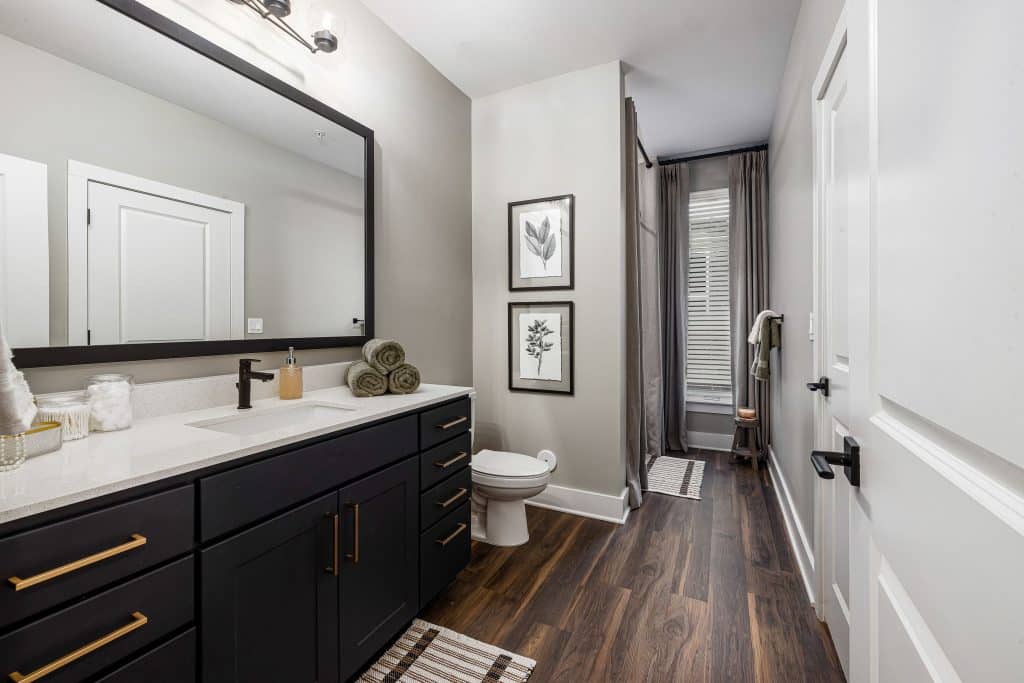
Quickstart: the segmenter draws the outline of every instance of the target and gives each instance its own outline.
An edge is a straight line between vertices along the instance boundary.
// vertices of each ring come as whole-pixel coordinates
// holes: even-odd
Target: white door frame
[[[812,241],[813,285],[813,355],[814,381],[826,373],[828,364],[824,342],[827,322],[822,314],[823,302],[827,300],[827,272],[820,266],[828,257],[824,231],[827,224],[826,186],[827,170],[824,165],[827,158],[823,145],[826,109],[823,100],[835,70],[846,49],[847,39],[846,12],[844,8],[838,19],[811,90],[813,145],[813,232]],[[821,487],[829,483],[819,479],[815,482],[813,513],[814,565],[815,569],[814,584],[817,597],[814,606],[818,619],[824,622],[825,596],[827,577],[824,568],[824,511],[825,497]],[[832,426],[821,396],[815,393],[814,406],[814,448],[829,448]]]
[[[88,183],[92,181],[205,207],[229,214],[231,239],[231,339],[241,339],[245,337],[244,278],[245,205],[239,202],[183,188],[74,160],[68,160],[68,345],[81,346],[88,344]]]

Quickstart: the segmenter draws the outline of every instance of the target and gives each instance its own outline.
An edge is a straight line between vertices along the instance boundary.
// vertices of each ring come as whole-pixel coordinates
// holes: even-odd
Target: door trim
[[[827,362],[822,342],[825,333],[822,312],[825,291],[825,274],[821,266],[826,256],[824,233],[826,223],[824,151],[822,145],[825,112],[823,99],[840,60],[846,51],[847,41],[847,17],[845,7],[840,14],[824,54],[811,90],[813,160],[812,165],[813,189],[812,269],[813,284],[812,320],[813,377],[820,377],[825,373]],[[812,567],[815,592],[819,599],[813,602],[818,620],[824,621],[826,578],[824,572],[824,508],[825,500],[821,479],[814,481],[813,526],[814,561]],[[831,425],[823,404],[823,397],[815,392],[813,402],[814,448],[825,448],[824,435],[831,433]]]
[[[72,346],[88,345],[88,183],[95,182],[228,213],[230,222],[231,258],[231,339],[241,340],[245,339],[244,274],[245,206],[239,202],[74,160],[68,160],[68,257],[67,303],[68,307],[68,344]]]

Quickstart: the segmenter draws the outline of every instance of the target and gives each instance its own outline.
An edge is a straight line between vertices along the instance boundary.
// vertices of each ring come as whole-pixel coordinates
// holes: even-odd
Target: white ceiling
[[[652,157],[761,141],[768,138],[789,41],[801,0],[434,0],[362,0],[377,15],[471,98],[621,58],[627,67],[626,92],[636,100],[643,141]]]

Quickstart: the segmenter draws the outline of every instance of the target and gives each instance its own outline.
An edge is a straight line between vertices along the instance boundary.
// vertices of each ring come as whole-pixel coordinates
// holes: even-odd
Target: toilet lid
[[[518,453],[487,450],[483,450],[473,456],[471,468],[475,471],[484,474],[502,477],[526,477],[537,476],[548,472],[548,466],[539,459]]]

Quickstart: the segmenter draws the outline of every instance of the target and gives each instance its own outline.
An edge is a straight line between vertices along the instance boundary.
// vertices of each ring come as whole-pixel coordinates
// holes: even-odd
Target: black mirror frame
[[[24,368],[151,360],[244,353],[283,351],[289,348],[306,349],[360,346],[373,336],[374,316],[373,240],[374,226],[374,131],[369,128],[187,29],[135,0],[96,0],[102,4],[175,41],[250,80],[314,112],[364,138],[365,142],[365,193],[364,334],[360,336],[223,340],[192,342],[20,348],[13,349],[17,367]]]

